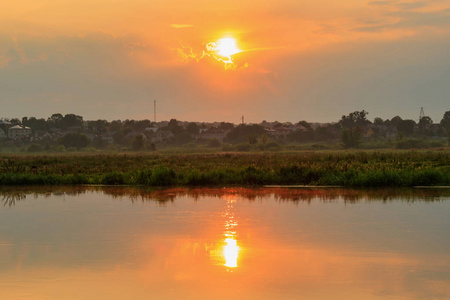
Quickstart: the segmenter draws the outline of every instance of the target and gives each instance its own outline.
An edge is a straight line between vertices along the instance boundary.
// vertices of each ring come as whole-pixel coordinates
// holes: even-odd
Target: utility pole
[[[242,124],[244,124],[244,115],[242,115]]]
[[[154,121],[156,124],[156,100],[154,100]]]

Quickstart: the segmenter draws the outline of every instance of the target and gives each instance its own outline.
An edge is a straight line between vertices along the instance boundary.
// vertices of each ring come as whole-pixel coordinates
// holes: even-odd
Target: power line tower
[[[421,107],[421,108],[419,119],[419,123],[420,121],[425,115],[423,107]]]
[[[244,124],[244,116],[242,114],[242,124]]]

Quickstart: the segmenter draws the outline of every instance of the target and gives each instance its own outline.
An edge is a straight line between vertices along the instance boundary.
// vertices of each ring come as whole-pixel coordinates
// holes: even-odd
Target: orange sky
[[[365,109],[374,117],[390,118],[396,115],[416,119],[421,106],[437,123],[449,106],[449,60],[450,0],[413,1],[366,1],[346,0],[290,1],[228,1],[219,3],[208,1],[82,1],[52,0],[45,1],[17,0],[3,3],[0,13],[0,100],[3,105],[1,117],[39,116],[46,117],[55,112],[80,114],[86,119],[151,118],[153,114],[153,99],[158,100],[158,120],[174,118],[184,120],[238,122],[241,115],[246,115],[248,122],[273,121],[334,121],[351,111]],[[207,44],[224,37],[234,37],[243,52],[233,55],[234,67],[226,69],[223,63],[208,55],[199,60]]]

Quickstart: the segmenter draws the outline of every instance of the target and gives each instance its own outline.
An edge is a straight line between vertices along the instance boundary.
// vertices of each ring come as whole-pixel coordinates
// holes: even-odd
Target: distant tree
[[[363,126],[371,122],[367,120],[367,118],[368,112],[367,112],[363,110],[361,111],[356,111],[351,113],[347,116],[343,115],[339,123],[342,127],[343,128],[353,128],[356,126]]]
[[[306,131],[295,131],[290,133],[286,136],[286,140],[289,142],[305,143],[313,140],[315,135],[314,131],[310,130]]]
[[[421,118],[418,124],[419,128],[422,133],[427,134],[428,132],[429,126],[434,123],[433,122],[432,120],[429,116],[425,116]]]
[[[440,126],[446,131],[450,131],[450,111],[446,111],[443,116],[442,120],[440,122]]]
[[[384,122],[382,118],[377,117],[375,118],[373,123],[378,126],[380,126],[384,125]]]
[[[72,127],[81,127],[83,123],[83,117],[78,115],[72,114],[67,114],[62,118],[61,123],[61,128],[66,129]]]
[[[269,142],[269,135],[268,137],[267,133],[264,133],[262,134],[260,140],[261,138],[261,142],[264,146],[265,145]]]
[[[100,137],[98,136],[94,138],[92,142],[92,146],[98,149],[103,149],[107,146],[107,142],[103,139]]]
[[[192,138],[191,134],[190,134],[186,131],[183,130],[183,131],[176,133],[172,139],[172,143],[179,146],[191,142]]]
[[[90,141],[88,137],[86,135],[77,133],[69,133],[60,139],[59,144],[63,145],[66,148],[78,148],[78,149],[86,147],[90,145]]]
[[[171,119],[168,124],[167,127],[168,130],[172,132],[172,134],[176,135],[179,134],[185,130],[179,125],[177,120],[175,119]]]
[[[144,149],[145,141],[145,139],[143,135],[138,135],[134,137],[132,141],[132,149],[136,151],[139,151]]]
[[[44,131],[49,130],[50,127],[48,123],[45,119],[41,118],[42,119],[37,119],[34,117],[23,117],[22,120],[22,124],[29,127],[34,131]]]
[[[227,122],[221,122],[218,128],[224,130],[228,131],[229,130],[230,130],[234,128],[234,124]]]
[[[258,140],[257,136],[254,134],[249,134],[248,136],[248,140],[249,144],[256,144]]]
[[[21,125],[21,121],[17,118],[14,118],[9,121],[12,125]]]
[[[113,136],[113,140],[114,144],[120,145],[123,146],[127,146],[127,142],[124,135],[123,131],[119,130],[121,131],[117,131]]]
[[[358,148],[361,142],[362,137],[362,133],[360,127],[356,127],[354,128],[348,129],[344,129],[341,134],[341,140],[345,148]]]
[[[26,152],[41,152],[43,149],[41,145],[33,143],[34,144],[31,144],[27,147]]]
[[[178,126],[178,120],[174,119],[170,119],[169,124],[168,122],[168,126]]]
[[[208,142],[208,147],[215,148],[219,147],[221,146],[221,142],[217,139],[210,139]]]
[[[50,127],[55,128],[61,128],[62,125],[63,115],[59,113],[54,113],[56,114],[52,114],[51,117],[47,118],[49,119],[47,120],[50,125]]]
[[[110,123],[109,128],[112,131],[118,131],[122,129],[122,124],[121,120],[115,120]]]
[[[283,124],[277,121],[276,120],[273,124],[273,128],[278,128],[283,127]]]
[[[108,125],[108,121],[99,119],[95,121],[88,121],[88,129],[89,129],[96,132],[97,133],[101,133],[105,132]]]
[[[154,143],[153,142],[148,145],[148,150],[152,151],[156,151],[156,147]]]
[[[413,120],[402,120],[398,123],[397,127],[398,131],[402,133],[406,136],[412,135],[414,131],[415,125],[416,127],[416,122]]]
[[[389,123],[391,123],[388,125],[398,128],[399,124],[404,120],[399,116],[396,116],[392,118]]]
[[[304,127],[308,130],[312,130],[311,124],[306,121],[302,120],[303,121],[300,121],[296,124],[299,125],[300,125]]]
[[[226,140],[231,143],[243,143],[248,142],[248,137],[251,135],[255,135],[253,136],[259,137],[266,132],[262,126],[257,124],[249,125],[242,124],[236,127],[235,127],[229,131],[226,137]]]
[[[199,128],[197,124],[193,122],[192,122],[187,125],[186,130],[189,134],[194,135],[195,135],[199,133]]]
[[[152,127],[153,123],[150,120],[146,119],[147,120],[143,120],[135,121],[134,127],[132,128],[137,131],[142,131],[146,129],[144,128]]]
[[[126,133],[130,132],[134,130],[135,121],[134,120],[130,120],[126,119],[128,120],[123,121],[122,126],[124,134],[128,134]]]
[[[320,126],[315,129],[313,138],[316,140],[321,141],[328,140],[334,137],[333,136],[333,135],[328,127],[324,127]]]

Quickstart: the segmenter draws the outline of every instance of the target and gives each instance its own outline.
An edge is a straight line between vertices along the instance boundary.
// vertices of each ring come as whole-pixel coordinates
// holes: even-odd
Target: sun
[[[233,38],[223,38],[219,40],[218,40],[216,44],[216,51],[218,55],[225,57],[229,57],[234,54],[241,52],[241,50],[237,48],[236,44],[236,40]]]

